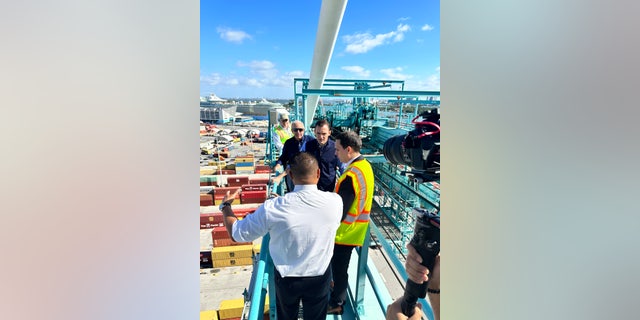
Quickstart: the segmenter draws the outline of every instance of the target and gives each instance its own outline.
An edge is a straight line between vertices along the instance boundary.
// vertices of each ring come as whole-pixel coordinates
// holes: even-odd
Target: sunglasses
[[[306,129],[300,128],[293,128],[292,130],[295,132],[301,132],[305,130]]]
[[[288,119],[281,119],[281,122],[288,122]]]

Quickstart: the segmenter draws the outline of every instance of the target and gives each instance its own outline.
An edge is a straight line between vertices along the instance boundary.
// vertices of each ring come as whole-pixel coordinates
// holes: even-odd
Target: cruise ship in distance
[[[210,108],[219,107],[227,108],[232,106],[236,108],[234,111],[240,113],[244,116],[267,116],[269,110],[273,108],[280,108],[284,106],[281,103],[271,102],[263,98],[259,101],[240,101],[226,100],[219,97],[214,93],[212,93],[207,97],[200,97],[200,103],[201,107],[206,107]]]

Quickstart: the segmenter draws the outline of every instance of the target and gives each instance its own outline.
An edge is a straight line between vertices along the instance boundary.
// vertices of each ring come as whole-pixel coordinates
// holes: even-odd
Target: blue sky
[[[200,96],[207,96],[211,93],[227,98],[293,98],[293,77],[309,77],[321,4],[321,0],[287,1],[201,0],[200,19]],[[439,1],[427,0],[398,0],[394,1],[368,0],[350,0],[347,4],[338,37],[327,73],[327,78],[405,80],[405,90],[440,90],[440,32]]]

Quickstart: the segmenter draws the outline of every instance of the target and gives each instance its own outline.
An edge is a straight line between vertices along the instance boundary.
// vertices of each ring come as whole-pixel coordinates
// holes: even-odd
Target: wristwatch
[[[230,202],[224,202],[220,204],[219,209],[221,212],[225,206],[229,206],[230,208],[231,204]]]

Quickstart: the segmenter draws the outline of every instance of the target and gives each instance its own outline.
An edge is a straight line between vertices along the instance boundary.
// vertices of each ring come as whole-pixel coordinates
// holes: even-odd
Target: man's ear
[[[318,179],[319,179],[321,175],[321,171],[319,167],[317,170],[317,174],[316,175]]]

